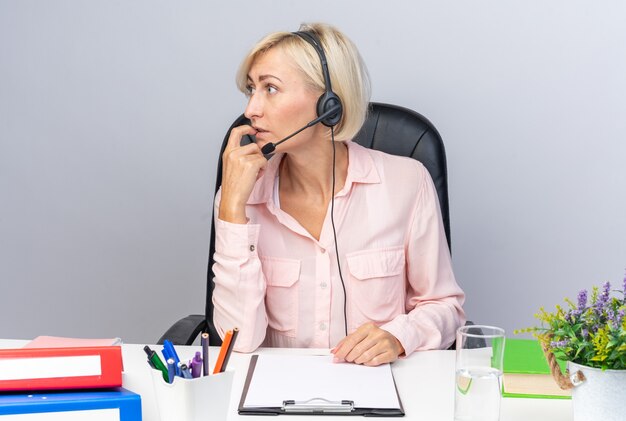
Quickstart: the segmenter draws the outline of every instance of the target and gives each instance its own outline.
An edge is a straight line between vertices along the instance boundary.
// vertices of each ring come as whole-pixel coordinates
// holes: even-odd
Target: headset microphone
[[[279,141],[275,143],[269,143],[265,145],[261,148],[261,152],[265,155],[268,155],[274,152],[277,146],[298,134],[304,130],[318,123],[327,118],[332,116],[340,111],[341,111],[341,105],[335,105],[330,109],[295,132],[291,134]]]

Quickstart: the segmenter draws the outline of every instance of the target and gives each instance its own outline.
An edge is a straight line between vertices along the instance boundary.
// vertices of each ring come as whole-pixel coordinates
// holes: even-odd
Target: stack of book
[[[30,414],[38,420],[73,420],[86,419],[104,421],[142,421],[140,396],[122,388],[122,354],[119,340],[80,340],[51,337],[39,337],[22,348],[16,349],[0,349],[0,414],[2,421],[8,421],[13,418],[23,420],[25,414]]]
[[[561,390],[551,375],[550,369],[540,345],[536,340],[506,338],[504,358],[503,397],[539,398],[562,399],[571,399],[571,390]],[[565,368],[565,362],[559,361],[562,372]]]

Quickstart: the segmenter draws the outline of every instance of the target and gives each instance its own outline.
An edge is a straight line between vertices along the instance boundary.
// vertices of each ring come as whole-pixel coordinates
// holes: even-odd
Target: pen
[[[170,357],[167,361],[168,375],[168,383],[173,383],[176,373],[176,364],[174,359]]]
[[[191,373],[193,378],[197,378],[201,376],[203,364],[203,362],[200,351],[196,351],[194,358],[190,361]]]
[[[201,336],[202,356],[202,360],[203,376],[208,376],[210,371],[209,366],[209,334],[205,332]]]
[[[239,330],[238,328],[234,328],[232,336],[228,346],[220,372],[224,372],[225,371],[234,347],[234,346]]]
[[[167,350],[168,356],[168,358],[173,358],[175,363],[176,373],[176,375],[181,375],[180,371],[178,367],[178,362],[179,364],[180,360],[176,352],[173,344],[170,340],[166,339],[163,342],[164,351],[165,350]]]
[[[174,359],[169,350],[164,347],[165,348],[162,348],[161,352],[163,356],[163,360],[166,362],[166,366],[169,359]]]
[[[144,348],[144,350],[148,356],[149,362],[157,369],[162,372],[163,379],[166,381],[169,381],[169,377],[167,369],[159,357],[154,350],[150,349],[150,347],[146,345]]]
[[[178,364],[181,374],[181,375],[183,378],[190,379],[192,378],[192,375],[188,366],[184,363],[180,363]]]

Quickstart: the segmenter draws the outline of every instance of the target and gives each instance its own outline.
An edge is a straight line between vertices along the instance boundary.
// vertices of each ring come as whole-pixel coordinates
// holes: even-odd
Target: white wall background
[[[247,48],[271,30],[295,30],[301,21],[324,21],[337,25],[358,44],[371,72],[374,100],[399,104],[420,111],[434,123],[444,138],[448,155],[454,263],[458,279],[467,293],[466,311],[472,320],[504,326],[508,331],[533,324],[532,316],[542,304],[550,307],[583,288],[609,280],[621,285],[626,261],[626,5],[622,1],[542,0],[521,1],[456,0],[340,1],[136,1],[0,0],[0,337],[26,339],[41,334],[89,337],[121,336],[126,342],[154,342],[177,317],[204,311],[205,278],[215,162],[223,134],[246,103],[234,84],[234,73]]]

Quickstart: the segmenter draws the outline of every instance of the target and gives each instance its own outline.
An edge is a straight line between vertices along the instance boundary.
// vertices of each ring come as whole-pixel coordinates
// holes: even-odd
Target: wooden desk
[[[454,406],[454,351],[428,351],[415,353],[411,357],[397,361],[392,366],[393,372],[406,415],[403,419],[409,421],[452,421]],[[142,395],[143,421],[159,421],[149,369],[142,345],[123,344],[124,374],[124,387]],[[503,398],[501,410],[501,421],[523,421],[532,420],[569,421],[573,420],[571,400]],[[247,370],[250,354],[233,353],[228,368],[235,371],[228,420],[241,420],[254,421],[258,419],[278,419],[274,416],[241,416],[236,413]],[[268,349],[260,349],[257,353],[321,354],[329,350],[301,349]],[[321,420],[330,421],[346,421],[347,417],[331,416],[281,416],[281,419],[309,421]],[[176,347],[181,358],[191,357],[200,347]],[[27,341],[7,340],[0,340],[0,348],[20,347]],[[217,348],[211,348],[211,365],[213,364],[218,352]],[[350,419],[362,419],[357,416]],[[155,351],[161,347],[154,346]]]

